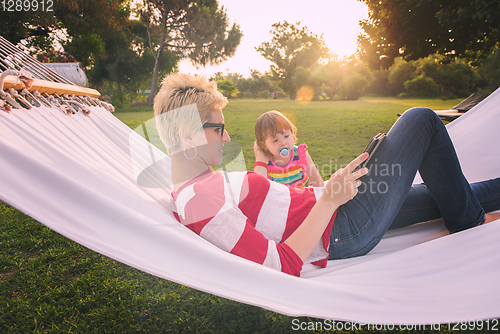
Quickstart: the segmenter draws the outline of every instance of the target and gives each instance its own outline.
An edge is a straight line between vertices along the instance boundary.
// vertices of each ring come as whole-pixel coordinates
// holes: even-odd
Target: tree
[[[40,58],[47,54],[53,53],[54,42],[61,43],[63,50],[72,55],[87,68],[92,67],[95,57],[105,55],[105,37],[110,36],[125,29],[129,22],[130,11],[127,0],[55,0],[52,7],[53,11],[33,10],[26,11],[6,12],[2,13],[2,23],[0,27],[0,34],[14,44],[24,41],[27,46],[31,48],[32,54]]]
[[[404,86],[408,92],[408,96],[414,97],[435,98],[439,95],[440,89],[438,85],[432,78],[423,76],[424,75],[420,75],[412,79],[404,82]]]
[[[129,0],[54,0],[53,11],[35,11],[7,12],[2,17],[2,22],[7,24],[0,25],[0,33],[14,44],[22,40],[32,54],[42,61],[58,62],[79,61],[85,68],[91,85],[111,95],[113,103],[120,105],[133,99],[146,80],[150,80],[156,60],[149,50],[149,45],[147,29],[139,20],[130,20]],[[178,57],[170,52],[165,52],[161,61],[161,68],[169,71],[177,65]]]
[[[111,91],[112,97],[112,103],[119,107],[126,103],[134,100],[140,88],[146,81],[150,79],[154,65],[154,59],[147,46],[147,37],[146,28],[137,20],[132,20],[129,25],[128,29],[124,29],[111,35],[108,35],[103,38],[106,54],[95,57],[93,67],[88,73],[90,82],[98,89],[103,89],[105,85],[109,84],[107,80],[113,83]],[[178,59],[174,55],[168,54],[161,59],[164,63],[162,67],[170,69],[176,65]]]
[[[54,13],[66,29],[70,38],[63,42],[64,49],[74,56],[88,68],[92,67],[96,57],[102,56],[106,54],[106,40],[114,39],[114,34],[121,34],[122,31],[129,28],[130,20],[130,9],[128,0],[111,0],[107,1],[99,0],[56,0],[54,6]]]
[[[217,81],[217,85],[218,89],[222,92],[224,96],[230,98],[235,97],[238,93],[238,91],[236,87],[231,80],[227,79],[222,79],[224,80]]]
[[[339,92],[340,97],[347,100],[356,100],[362,95],[364,90],[369,84],[372,79],[372,74],[365,65],[353,56],[351,56],[344,59],[342,69],[344,77],[341,82]]]
[[[322,71],[324,79],[323,81],[324,89],[325,94],[331,99],[340,91],[341,84],[345,74],[342,67],[343,63],[336,58],[331,60],[326,64],[322,66]]]
[[[476,71],[472,67],[460,60],[454,61],[448,64],[439,64],[439,57],[431,56],[418,61],[418,67],[417,71],[424,76],[433,80],[439,87],[441,96],[449,98],[460,97],[466,97],[476,91],[479,81],[479,77]]]
[[[294,100],[301,83],[297,83],[295,79],[298,68],[302,68],[302,73],[309,69],[321,59],[325,59],[329,57],[329,51],[325,44],[322,36],[318,36],[308,31],[307,27],[300,27],[300,22],[294,25],[284,21],[283,23],[279,22],[272,25],[273,29],[271,31],[272,38],[270,42],[264,42],[256,49],[264,58],[272,62],[271,69],[272,80],[277,81],[280,88]]]
[[[487,58],[482,66],[478,70],[481,77],[485,82],[483,85],[485,89],[492,92],[493,91],[500,87],[500,48],[497,48],[495,52],[491,56]]]
[[[397,59],[394,64],[390,67],[388,75],[389,92],[390,91],[392,95],[397,95],[406,92],[406,89],[404,84],[406,81],[414,79],[417,75],[416,62],[414,61],[407,62],[402,59]]]
[[[247,91],[251,93],[253,97],[261,97],[265,96],[266,98],[269,97],[269,93],[272,89],[271,85],[266,75],[261,74],[258,70],[250,70],[250,78],[248,79],[250,86]]]
[[[26,11],[2,11],[0,29],[0,35],[10,41],[11,43],[16,44],[22,41],[27,41],[29,45],[38,50],[46,49],[49,50],[54,39],[51,33],[61,28],[61,24],[52,12],[42,11]]]
[[[476,70],[468,64],[459,59],[453,61],[447,64],[442,62],[442,56],[436,55],[432,55],[415,61],[406,61],[400,58],[396,59],[394,64],[387,70],[381,70],[374,73],[375,82],[373,81],[369,88],[370,93],[380,93],[378,94],[433,98],[439,96],[446,98],[465,97],[476,91],[481,84],[479,76]]]
[[[234,55],[236,48],[240,42],[242,34],[238,25],[234,24],[229,28],[228,18],[223,7],[219,10],[217,0],[144,0],[143,6],[139,10],[141,20],[147,28],[149,39],[149,47],[155,59],[151,88],[151,92],[148,106],[152,105],[157,86],[158,76],[163,53],[168,51],[176,54],[181,58],[188,58],[196,65],[217,64]]]
[[[490,54],[500,41],[500,7],[497,0],[479,0],[471,1],[449,0],[442,1],[426,0],[362,0],[369,8],[369,19],[363,20],[360,24],[365,33],[358,36],[358,51],[361,59],[368,63],[372,69],[389,68],[396,57],[402,57],[406,60],[416,60],[436,53],[445,56],[444,61],[450,61],[456,57],[461,57],[478,64]]]

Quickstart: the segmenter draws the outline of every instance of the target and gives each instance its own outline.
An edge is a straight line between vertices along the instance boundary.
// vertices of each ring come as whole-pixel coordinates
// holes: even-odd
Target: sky
[[[263,73],[269,70],[271,63],[265,59],[254,49],[262,43],[271,40],[270,32],[273,23],[286,20],[290,23],[295,23],[299,21],[313,33],[319,36],[322,34],[329,49],[340,57],[352,55],[356,52],[356,36],[362,31],[359,25],[359,21],[368,17],[368,9],[364,3],[354,0],[223,0],[219,0],[219,5],[225,7],[230,24],[236,23],[240,25],[243,36],[234,56],[219,65],[196,69],[188,60],[183,60],[179,65],[180,73],[203,74],[209,76],[216,72],[222,72],[239,73],[246,77],[250,76],[250,69],[256,69]]]

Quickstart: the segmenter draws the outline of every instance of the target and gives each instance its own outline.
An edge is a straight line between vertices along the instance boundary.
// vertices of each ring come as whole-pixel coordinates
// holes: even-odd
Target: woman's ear
[[[192,146],[192,136],[190,135],[186,135],[186,133],[182,130],[181,129],[179,133],[180,137],[180,140],[181,146]]]

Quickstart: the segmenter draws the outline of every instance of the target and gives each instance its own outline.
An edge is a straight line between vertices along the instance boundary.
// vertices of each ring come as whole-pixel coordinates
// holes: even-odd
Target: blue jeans
[[[329,249],[329,259],[338,259],[364,255],[376,246],[388,229],[398,228],[433,219],[443,218],[447,229],[453,233],[483,224],[485,220],[485,212],[500,210],[500,178],[477,183],[469,184],[463,174],[454,148],[444,124],[432,110],[425,108],[412,108],[404,113],[393,126],[378,149],[373,155],[368,165],[370,172],[361,178],[362,183],[358,189],[358,194],[351,200],[339,208],[333,226]],[[412,186],[417,170],[421,173],[424,184]]]

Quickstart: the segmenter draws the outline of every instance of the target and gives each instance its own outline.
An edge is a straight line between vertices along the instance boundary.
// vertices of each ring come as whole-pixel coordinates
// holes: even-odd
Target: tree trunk
[[[159,69],[160,71],[160,66],[162,54],[162,48],[160,48],[155,58],[155,64],[153,72],[151,88],[151,90],[148,101],[148,107],[152,107],[157,88]]]
[[[166,43],[165,38],[166,30],[165,32],[166,26],[165,28],[166,22],[166,15],[163,15],[161,26],[162,30],[159,47],[156,56],[152,45],[152,41],[150,33],[149,26],[147,28],[150,47],[152,53],[155,58],[155,64],[152,77],[151,91],[149,96],[148,103],[148,107],[152,107],[157,88],[158,78],[163,50]]]

